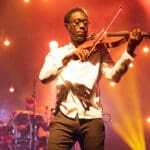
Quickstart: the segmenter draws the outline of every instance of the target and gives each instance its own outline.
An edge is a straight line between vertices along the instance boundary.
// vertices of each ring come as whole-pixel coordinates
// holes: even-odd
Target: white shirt
[[[71,118],[75,118],[77,114],[79,118],[91,119],[92,118],[101,118],[102,116],[102,108],[100,107],[99,96],[97,93],[97,83],[100,79],[102,73],[108,79],[118,82],[123,74],[125,73],[127,69],[129,64],[133,59],[129,54],[125,51],[115,65],[113,63],[109,54],[107,50],[104,50],[104,54],[103,57],[99,50],[95,53],[90,55],[89,59],[87,61],[83,62],[79,60],[71,60],[61,71],[57,76],[56,87],[60,85],[65,85],[66,80],[73,84],[79,84],[84,85],[91,90],[94,89],[94,93],[91,100],[93,105],[90,106],[88,110],[86,108],[85,110],[86,103],[82,102],[81,101],[78,97],[77,95],[73,94],[72,90],[69,89],[69,91],[66,99],[61,102],[60,109],[65,115]],[[46,57],[45,62],[41,70],[39,75],[39,79],[43,81],[51,77],[51,76],[55,76],[58,72],[58,69],[62,67],[62,60],[66,55],[71,53],[77,49],[70,43],[70,44],[64,46],[56,49],[51,50]]]

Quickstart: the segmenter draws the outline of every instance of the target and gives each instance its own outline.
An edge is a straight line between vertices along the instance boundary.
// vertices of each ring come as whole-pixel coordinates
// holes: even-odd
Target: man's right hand
[[[66,56],[64,58],[62,61],[63,65],[65,65],[71,60],[81,60],[81,62],[83,62],[87,60],[89,56],[89,52],[90,54],[89,50],[85,49],[78,48],[77,50]]]

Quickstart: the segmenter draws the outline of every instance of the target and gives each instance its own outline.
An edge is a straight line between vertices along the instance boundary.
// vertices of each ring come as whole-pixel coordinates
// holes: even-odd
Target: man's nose
[[[86,25],[82,22],[80,22],[79,27],[80,28],[84,29],[88,26]]]

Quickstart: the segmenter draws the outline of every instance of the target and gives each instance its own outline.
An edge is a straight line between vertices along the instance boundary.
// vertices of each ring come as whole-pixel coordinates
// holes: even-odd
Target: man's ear
[[[67,29],[69,28],[69,23],[65,23],[66,30]]]

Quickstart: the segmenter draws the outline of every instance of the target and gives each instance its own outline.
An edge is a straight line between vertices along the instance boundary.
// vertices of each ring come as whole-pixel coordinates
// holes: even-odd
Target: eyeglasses
[[[79,23],[84,23],[82,24],[87,25],[89,24],[89,21],[86,19],[76,19],[70,22],[71,23],[74,25],[78,25],[77,26],[81,24]]]

